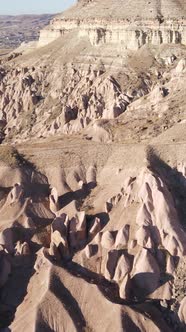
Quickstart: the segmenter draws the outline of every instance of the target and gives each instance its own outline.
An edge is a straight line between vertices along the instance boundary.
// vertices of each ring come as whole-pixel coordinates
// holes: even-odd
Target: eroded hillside
[[[32,50],[28,47],[20,49],[2,58],[0,70],[1,139],[0,154],[0,315],[0,329],[14,331],[80,331],[111,331],[140,332],[149,331],[185,331],[186,317],[186,146],[185,138],[186,126],[185,96],[186,71],[185,20],[185,3],[177,1],[151,1],[143,13],[143,1],[120,2],[99,0],[95,1],[79,1],[77,5],[54,19],[45,31],[41,33],[40,40]],[[147,28],[150,36],[161,30],[165,31],[169,23],[177,36],[177,22],[182,39],[155,39],[150,37],[136,47],[126,47],[121,36],[122,31],[128,31],[125,25],[117,32],[119,19],[132,26],[130,39],[138,26],[144,34]],[[91,39],[98,26],[103,33],[103,24],[110,33],[110,39],[106,38],[94,44]],[[114,32],[118,35],[119,41],[114,38]],[[135,9],[131,17],[131,9]]]

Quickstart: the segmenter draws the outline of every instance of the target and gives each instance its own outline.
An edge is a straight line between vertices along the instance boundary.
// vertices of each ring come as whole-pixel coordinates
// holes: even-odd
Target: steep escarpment
[[[119,44],[128,49],[137,49],[147,43],[158,45],[164,43],[186,43],[185,34],[186,25],[184,14],[186,3],[177,1],[159,1],[155,0],[147,2],[143,0],[135,1],[119,1],[113,0],[105,1],[79,1],[73,8],[61,15],[53,19],[50,25],[46,29],[42,30],[40,35],[39,46],[45,45],[55,39],[62,36],[70,31],[78,30],[78,34],[79,38],[87,35],[92,45],[109,44]]]

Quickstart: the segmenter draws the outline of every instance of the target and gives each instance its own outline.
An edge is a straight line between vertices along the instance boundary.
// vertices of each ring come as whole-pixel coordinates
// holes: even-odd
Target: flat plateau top
[[[170,18],[181,19],[186,18],[186,0],[81,0],[75,5],[69,9],[58,16],[59,17],[69,19],[77,18],[82,19],[94,18],[131,19],[154,19],[158,17]]]

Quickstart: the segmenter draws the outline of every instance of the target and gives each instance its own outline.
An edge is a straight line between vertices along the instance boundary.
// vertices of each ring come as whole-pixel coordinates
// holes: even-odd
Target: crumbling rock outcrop
[[[41,31],[40,38],[36,48],[24,50],[24,46],[6,58],[2,56],[0,70],[0,141],[11,142],[17,147],[17,153],[7,154],[4,143],[0,152],[1,165],[0,182],[0,329],[9,328],[13,331],[96,331],[146,331],[177,332],[185,323],[185,260],[186,254],[185,215],[185,184],[186,172],[184,140],[185,130],[185,34],[185,1],[151,1],[81,0],[71,9],[53,19],[48,27]],[[146,149],[147,144],[156,147],[163,161],[150,149]]]
[[[119,44],[126,48],[132,49],[136,49],[148,43],[158,45],[164,43],[181,43],[185,44],[185,20],[183,14],[186,9],[186,4],[184,0],[181,6],[178,1],[171,3],[167,0],[162,3],[154,0],[147,4],[144,0],[139,0],[137,6],[135,1],[126,2],[122,0],[118,3],[114,0],[104,1],[79,1],[76,6],[53,19],[48,27],[42,30],[40,35],[39,46],[45,45],[58,38],[62,38],[65,34],[78,29],[78,38],[87,37],[92,45]]]
[[[0,93],[2,96],[0,103],[2,114],[0,120],[4,122],[3,131],[4,135],[8,137],[13,131],[15,136],[19,136],[22,132],[22,138],[26,138],[30,135],[41,137],[45,137],[59,133],[71,134],[81,131],[95,120],[104,119],[113,119],[117,117],[126,110],[129,100],[127,96],[123,93],[119,84],[112,76],[104,75],[104,71],[86,70],[75,69],[72,64],[70,68],[64,68],[62,71],[63,80],[56,85],[55,71],[49,74],[45,69],[25,68],[7,70],[5,75],[0,82]]]
[[[51,172],[45,171],[49,175],[47,191],[45,185],[41,196],[37,198],[35,191],[30,191],[29,204],[25,205],[26,182],[16,184],[8,190],[0,211],[1,215],[6,209],[12,218],[4,219],[4,225],[1,229],[0,243],[2,247],[3,266],[2,289],[12,283],[10,272],[15,273],[15,267],[24,264],[29,266],[34,258],[35,252],[38,257],[35,264],[31,285],[35,278],[39,278],[41,271],[46,277],[46,286],[42,286],[41,297],[38,301],[40,307],[43,308],[43,300],[53,284],[52,276],[56,276],[55,268],[59,269],[58,276],[60,276],[60,266],[64,266],[72,278],[81,278],[81,272],[90,283],[99,282],[99,287],[105,286],[113,301],[120,303],[136,303],[146,301],[166,301],[169,305],[171,298],[175,300],[173,293],[173,285],[180,256],[185,257],[185,235],[181,228],[174,200],[164,178],[148,168],[143,169],[137,176],[126,177],[123,171],[116,171],[114,177],[110,179],[111,183],[118,177],[117,185],[110,196],[107,192],[100,199],[98,190],[105,172],[100,175],[98,165],[74,166],[69,169],[65,168],[52,176]],[[95,207],[97,203],[102,209],[102,213],[87,214],[84,210],[86,203],[92,204],[93,196]],[[123,213],[133,208],[133,213],[127,220]],[[104,212],[105,202],[111,204],[111,208]],[[73,215],[71,205],[74,200],[79,203],[74,207]],[[43,178],[36,175],[35,177],[43,183]],[[31,176],[26,181],[33,180],[33,174],[28,172]],[[85,202],[81,201],[83,192]],[[15,205],[17,213],[13,215]]]

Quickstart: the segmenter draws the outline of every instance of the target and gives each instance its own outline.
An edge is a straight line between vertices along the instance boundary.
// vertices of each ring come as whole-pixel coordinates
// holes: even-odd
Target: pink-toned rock
[[[124,247],[127,246],[129,239],[129,235],[130,225],[127,224],[117,232],[115,243],[115,248],[119,249]]]
[[[67,229],[69,221],[68,216],[67,214],[63,213],[60,217],[56,217],[53,221],[51,227],[51,231],[53,232],[57,230],[61,233],[59,234],[63,234],[67,236]]]
[[[181,59],[178,63],[176,67],[175,72],[177,74],[185,73],[186,69],[186,59]]]
[[[170,301],[172,299],[173,295],[173,285],[171,281],[166,282],[162,287],[162,290],[160,295],[159,298],[164,299]]]
[[[186,324],[186,298],[185,296],[181,302],[180,307],[178,313],[178,317],[179,315],[180,321],[184,324]]]
[[[148,226],[140,226],[135,235],[135,237],[137,241],[138,245],[140,245],[142,247],[146,247],[146,245],[150,237],[150,232]],[[149,243],[150,245],[150,242]]]
[[[77,166],[67,173],[67,182],[72,191],[75,191],[79,189],[80,188],[79,184],[80,182],[82,186],[86,183],[85,174],[85,169],[79,165]]]
[[[97,233],[97,234],[94,238],[93,242],[96,244],[101,245],[101,241],[103,233],[101,232]]]
[[[114,246],[115,239],[114,238],[112,232],[108,231],[104,231],[102,236],[101,243],[102,247],[109,250]]]
[[[74,217],[70,220],[69,229],[69,237],[70,245],[73,249],[82,245],[82,243],[86,241],[86,216],[84,211],[80,211],[82,212],[78,212],[75,217]]]
[[[78,183],[78,186],[81,190],[83,188],[84,184],[84,183],[81,179]]]
[[[82,239],[86,238],[85,237],[86,227],[86,218],[85,211],[80,211],[82,212],[77,212],[77,216],[76,214],[78,220],[77,227],[77,231],[82,232]]]
[[[124,183],[124,187],[123,188],[124,192],[127,192],[128,189],[132,183],[135,179],[136,178],[131,177],[127,177]]]
[[[129,245],[129,249],[134,249],[137,245],[137,240],[133,239],[134,240],[130,241]]]
[[[125,276],[131,272],[132,268],[132,261],[128,254],[124,253],[123,253],[119,259],[117,263],[117,265],[115,271],[114,277],[113,279],[118,283],[119,283],[123,280]]]
[[[8,228],[4,230],[0,233],[0,245],[4,245],[2,246],[8,251],[6,252],[13,253],[14,253],[14,241],[13,230],[10,228]]]
[[[138,181],[140,188],[138,195],[139,199],[144,203],[146,207],[144,213],[140,212],[140,215],[143,214],[145,219],[148,211],[148,217],[149,213],[153,224],[158,229],[161,236],[161,240],[163,245],[169,251],[172,256],[177,255],[181,256],[186,254],[186,236],[180,226],[178,217],[177,212],[175,208],[174,202],[171,194],[164,182],[159,177],[154,175],[150,172],[146,170],[140,174]],[[138,216],[137,221],[139,223],[143,216],[142,217]],[[167,232],[167,236],[163,235]]]
[[[110,213],[113,207],[113,204],[111,202],[107,201],[105,204],[105,211],[106,213]]]
[[[57,203],[58,201],[58,197],[59,199],[57,190],[54,186],[51,191],[51,195],[53,196],[55,202]]]
[[[16,252],[15,255],[28,255],[30,254],[30,250],[29,246],[27,242],[21,243],[21,241],[18,241],[15,248]]]
[[[170,235],[167,235],[162,241],[162,243],[166,249],[172,256],[176,256],[178,255],[179,247],[178,241],[177,241],[175,237]]]
[[[7,201],[10,201],[10,205],[11,204],[20,199],[23,194],[23,188],[21,184],[20,183],[16,183],[9,194],[7,198]]]
[[[100,219],[96,217],[94,220],[93,224],[89,231],[89,236],[91,240],[97,233],[101,231],[101,223]]]
[[[36,226],[33,221],[32,218],[28,217],[25,215],[24,217],[23,215],[23,219],[22,226],[23,224],[24,228],[28,228],[29,230],[29,228],[32,229],[36,228]]]
[[[96,255],[98,251],[98,247],[97,245],[89,244],[85,247],[85,253],[87,258],[90,258]]]
[[[57,231],[52,232],[51,237],[51,243],[53,243],[57,246],[55,247],[59,247],[61,243],[64,247],[68,248],[68,244],[67,239],[65,235],[66,234],[60,233],[60,232],[56,230]]]
[[[119,252],[116,250],[111,250],[113,251],[109,251],[107,255],[107,261],[106,263],[104,275],[106,279],[110,280],[113,279],[117,263],[119,255]]]
[[[49,197],[49,206],[52,213],[56,214],[56,212],[60,210],[59,202],[58,201],[58,197],[57,190],[54,188],[53,188]]]
[[[154,248],[154,243],[151,237],[149,236],[145,246],[145,248],[151,249]]]
[[[119,290],[119,292],[120,298],[126,300],[124,299],[128,299],[130,298],[131,286],[131,282],[129,274],[126,274],[120,285]]]
[[[172,274],[173,275],[175,271],[175,267],[174,258],[172,256],[168,256],[167,261],[166,267],[166,271],[168,274]]]
[[[140,289],[145,291],[146,294],[149,294],[156,290],[159,286],[160,274],[160,270],[156,260],[153,255],[149,252],[149,250],[142,248],[140,252],[135,256],[134,261],[132,274],[133,276],[133,280],[135,281],[135,285]]]
[[[87,184],[91,183],[95,185],[96,185],[96,180],[97,182],[96,177],[96,167],[94,166],[90,166],[87,171],[86,174],[86,178]]]
[[[51,235],[51,240],[49,252],[52,256],[52,252],[58,259],[59,255],[60,255],[61,258],[65,257],[69,255],[69,248],[67,239],[65,235],[56,230]]]
[[[133,190],[134,188],[134,184],[133,179],[130,178],[128,181],[128,186],[127,184],[125,188],[125,192],[126,198],[125,196],[124,206],[125,208],[131,205],[132,202],[135,201],[136,195],[135,191]]]
[[[140,226],[145,226],[152,225],[151,214],[149,212],[145,203],[143,203],[138,211],[136,219],[136,223]]]
[[[66,256],[69,252],[68,233],[68,226],[69,220],[67,215],[66,214],[62,214],[60,217],[56,217],[53,222],[51,226],[51,240],[50,249],[49,251],[51,256],[53,252],[53,254],[59,256],[59,250],[62,257]]]

